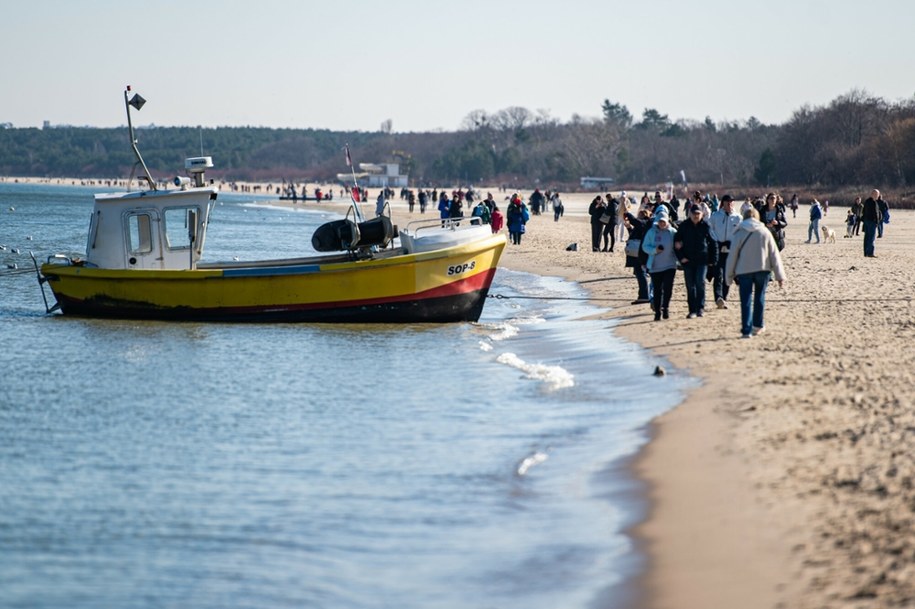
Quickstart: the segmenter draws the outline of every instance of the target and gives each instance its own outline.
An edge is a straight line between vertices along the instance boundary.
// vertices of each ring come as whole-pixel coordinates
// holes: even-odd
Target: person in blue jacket
[[[677,266],[677,260],[674,248],[674,238],[677,230],[669,223],[669,213],[664,205],[656,208],[654,224],[648,230],[642,241],[642,249],[648,256],[646,266],[651,278],[653,297],[652,307],[655,313],[654,320],[669,319],[669,305],[671,298]]]
[[[525,227],[530,218],[530,214],[526,206],[518,194],[514,194],[511,199],[506,214],[506,223],[511,239],[512,244],[519,245],[521,242],[521,236],[526,231]]]

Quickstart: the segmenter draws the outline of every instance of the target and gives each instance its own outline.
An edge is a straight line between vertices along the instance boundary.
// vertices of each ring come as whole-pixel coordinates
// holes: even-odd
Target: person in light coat
[[[725,279],[725,270],[733,236],[743,217],[733,209],[733,198],[727,194],[721,198],[719,208],[711,214],[709,222],[712,237],[718,244],[719,249],[718,264],[710,270],[713,277],[713,287],[716,304],[719,309],[726,309],[729,289]]]
[[[781,287],[786,279],[781,259],[775,239],[769,229],[759,221],[759,212],[753,208],[745,212],[742,220],[733,236],[725,271],[726,283],[730,285],[736,281],[739,288],[741,308],[741,338],[750,338],[765,331],[764,319],[765,293],[772,274]]]
[[[642,241],[641,249],[648,255],[646,263],[646,268],[650,274],[652,286],[652,305],[655,321],[669,318],[669,305],[671,298],[677,266],[677,260],[674,248],[674,238],[677,230],[669,223],[669,213],[666,206],[659,206],[654,217],[654,223],[648,230]]]

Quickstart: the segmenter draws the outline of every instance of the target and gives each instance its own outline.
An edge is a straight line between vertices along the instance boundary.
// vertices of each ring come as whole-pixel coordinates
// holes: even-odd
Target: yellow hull
[[[227,264],[219,267],[190,270],[108,270],[77,265],[44,264],[41,269],[65,314],[112,317],[248,321],[347,321],[358,322],[413,321],[474,321],[478,319],[505,243],[502,234],[436,251],[408,255],[383,252],[370,260],[341,261],[339,256],[306,259]]]

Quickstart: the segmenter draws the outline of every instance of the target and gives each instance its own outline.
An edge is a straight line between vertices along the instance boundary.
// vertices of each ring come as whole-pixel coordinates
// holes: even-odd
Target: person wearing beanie
[[[669,319],[669,305],[671,298],[677,266],[677,260],[674,248],[674,238],[676,230],[669,221],[669,212],[665,206],[659,206],[656,211],[654,224],[647,232],[642,242],[642,249],[648,256],[646,267],[650,275],[653,291],[653,298],[652,305],[655,315],[654,320]]]
[[[708,266],[717,264],[718,252],[718,244],[712,237],[709,224],[703,217],[703,209],[696,204],[688,209],[688,216],[678,227],[674,242],[674,248],[683,271],[689,309],[688,318],[703,317],[705,306],[705,283]]]

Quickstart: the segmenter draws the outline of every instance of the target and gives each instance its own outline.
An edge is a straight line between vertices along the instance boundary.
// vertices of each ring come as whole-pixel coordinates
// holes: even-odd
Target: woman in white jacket
[[[750,338],[765,331],[764,320],[765,293],[772,273],[781,288],[786,278],[777,245],[770,231],[759,220],[759,214],[756,209],[751,208],[744,213],[742,220],[733,236],[725,273],[726,282],[729,286],[736,280],[738,284],[741,307],[741,338]]]

